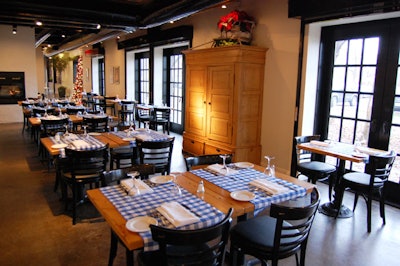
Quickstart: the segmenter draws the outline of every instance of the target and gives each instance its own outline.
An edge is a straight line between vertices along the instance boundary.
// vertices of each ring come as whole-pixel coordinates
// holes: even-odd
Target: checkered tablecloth
[[[152,130],[148,131],[144,130],[137,130],[133,131],[130,137],[137,138],[143,141],[154,141],[154,142],[167,140],[169,138],[168,135],[162,134]],[[121,138],[125,138],[128,137],[127,134],[127,132],[123,131],[118,131],[116,132],[112,132],[112,133]],[[146,139],[141,139],[141,136],[146,136]]]
[[[68,145],[68,148],[75,150],[94,150],[105,146],[106,144],[89,135],[85,136],[84,134],[75,134],[69,133],[69,137],[61,136],[60,141],[56,141],[55,137],[50,137],[54,144],[64,144]],[[87,143],[89,144],[89,145],[82,148],[78,148],[73,145],[72,142],[76,140],[83,140]]]
[[[255,205],[255,214],[256,214],[272,204],[296,198],[306,194],[306,189],[302,187],[275,177],[268,177],[264,174],[254,169],[243,169],[234,174],[225,176],[216,174],[202,169],[197,169],[195,170],[191,170],[192,173],[230,192],[241,190],[245,190],[253,192],[256,196],[251,202]],[[288,191],[280,194],[272,195],[268,195],[260,189],[256,190],[255,187],[249,184],[252,180],[263,178],[265,178],[270,181],[275,182],[288,188]]]
[[[183,226],[178,228],[184,230],[193,229],[197,229],[211,226],[222,220],[226,215],[214,207],[182,188],[182,195],[180,196],[175,195],[172,191],[173,183],[167,183],[151,187],[155,191],[137,196],[128,196],[121,186],[118,185],[100,188],[101,191],[116,208],[127,221],[135,217],[150,215],[156,211],[154,210],[163,203],[167,202],[176,201],[189,207],[194,214],[200,217],[200,221],[196,223]],[[151,231],[139,233],[144,241],[144,250],[146,251],[158,249],[158,243],[152,240]],[[166,219],[160,215],[157,219],[161,225],[170,228],[175,227]]]

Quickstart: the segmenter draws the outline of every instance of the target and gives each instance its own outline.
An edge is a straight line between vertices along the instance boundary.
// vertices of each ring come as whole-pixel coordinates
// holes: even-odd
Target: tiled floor
[[[54,170],[48,171],[46,165],[41,163],[37,154],[37,148],[30,138],[29,132],[21,133],[22,124],[0,124],[0,211],[1,215],[0,224],[0,265],[83,265],[107,265],[110,233],[108,225],[101,219],[85,219],[72,227],[70,213],[64,212],[63,204],[59,200],[60,194],[53,191],[54,179]],[[386,207],[387,223],[384,227],[379,216],[378,204],[373,205],[372,233],[368,234],[366,228],[366,210],[364,202],[360,200],[356,211],[353,217],[346,219],[334,219],[318,213],[313,226],[308,245],[306,261],[306,265],[383,265],[387,266],[399,265],[400,229],[400,210],[389,206]],[[185,171],[183,156],[181,152],[181,137],[177,136],[174,147],[172,171]],[[124,249],[120,247],[114,265],[125,265],[125,254]],[[327,200],[327,186],[318,182],[322,197],[322,203]],[[282,261],[279,265],[295,265],[295,258],[289,258]],[[352,197],[351,193],[346,193],[344,203],[349,207],[352,203]],[[93,211],[86,216],[93,217]],[[81,217],[84,216],[81,209]],[[86,211],[92,209],[88,207]]]

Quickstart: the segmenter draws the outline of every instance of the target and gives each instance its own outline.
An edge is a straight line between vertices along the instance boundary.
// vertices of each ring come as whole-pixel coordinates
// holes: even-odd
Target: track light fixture
[[[15,34],[13,35],[17,34],[17,25],[13,25],[12,34]]]

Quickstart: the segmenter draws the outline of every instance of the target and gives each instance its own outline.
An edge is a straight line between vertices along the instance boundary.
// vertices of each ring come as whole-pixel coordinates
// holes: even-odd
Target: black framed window
[[[141,103],[146,104],[150,104],[151,97],[150,86],[150,59],[149,52],[139,53],[135,54],[135,88],[136,86],[135,94],[136,92],[135,98]]]

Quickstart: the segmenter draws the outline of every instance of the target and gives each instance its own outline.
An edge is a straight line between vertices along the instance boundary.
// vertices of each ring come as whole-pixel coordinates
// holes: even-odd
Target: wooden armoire
[[[195,155],[232,153],[234,162],[244,161],[259,164],[261,157],[261,146],[260,142],[263,95],[265,58],[267,49],[253,46],[228,46],[197,50],[188,50],[184,51],[186,63],[185,127],[183,137],[183,150]]]

